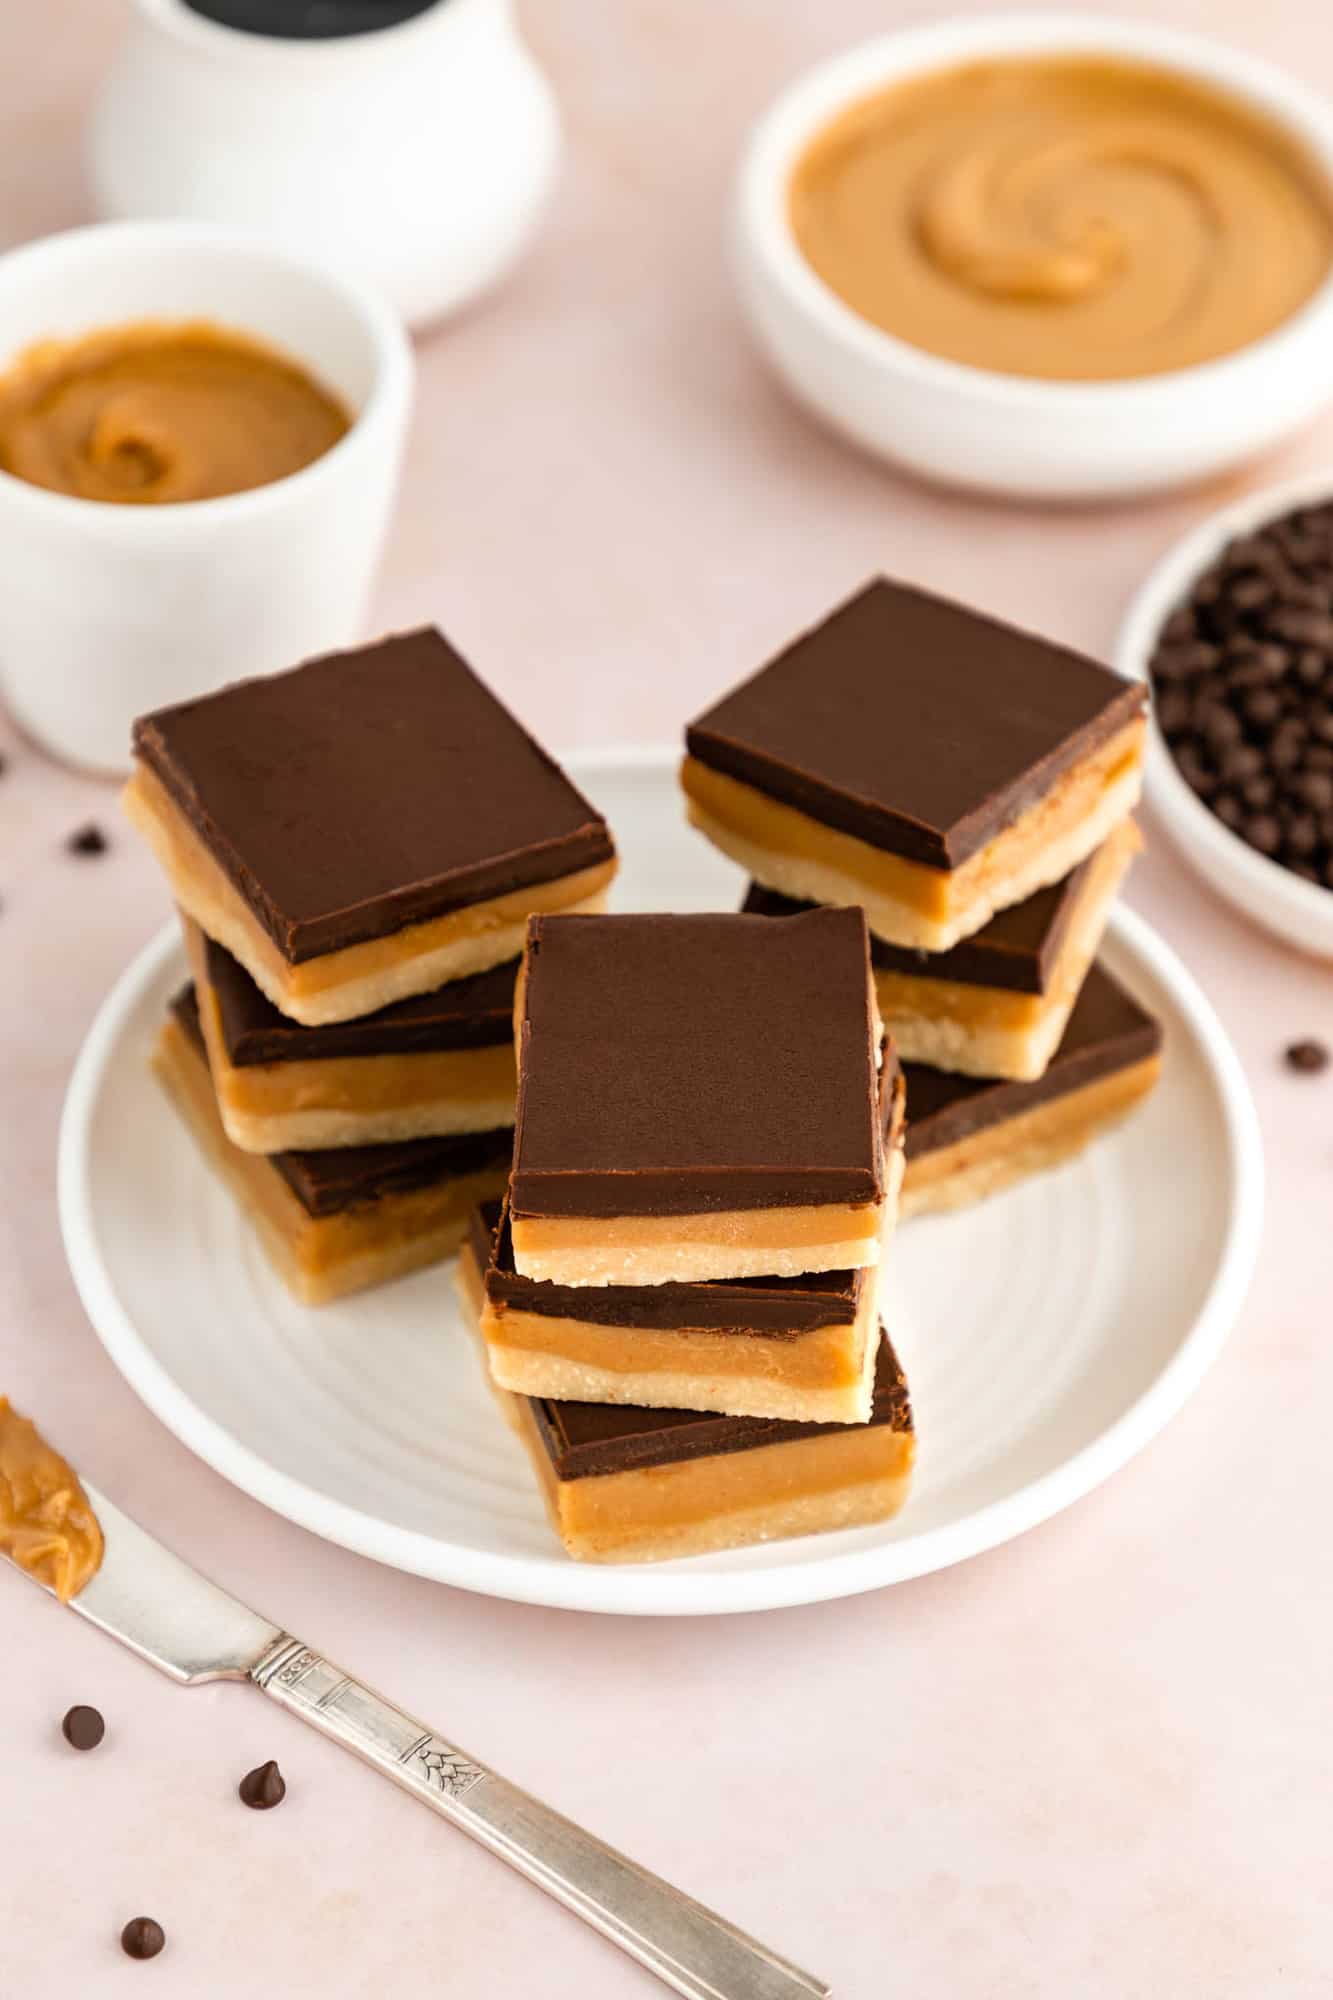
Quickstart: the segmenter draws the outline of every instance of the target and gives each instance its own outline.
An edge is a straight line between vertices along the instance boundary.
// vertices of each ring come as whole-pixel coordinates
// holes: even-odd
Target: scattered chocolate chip
[[[1312,1074],[1322,1072],[1330,1063],[1330,1052],[1326,1045],[1316,1039],[1305,1039],[1290,1044],[1283,1053],[1287,1067],[1297,1073]]]
[[[77,1750],[84,1751],[96,1748],[103,1740],[105,1733],[105,1720],[96,1708],[84,1705],[77,1705],[70,1708],[62,1720],[61,1729],[66,1741]]]
[[[160,1924],[148,1917],[138,1917],[129,1921],[124,1927],[121,1934],[121,1946],[126,1955],[137,1960],[147,1960],[156,1957],[163,1949],[166,1941],[164,1932]]]
[[[243,1803],[256,1810],[267,1810],[280,1804],[286,1796],[286,1785],[276,1761],[270,1760],[246,1774],[239,1783],[238,1792]]]
[[[69,836],[66,843],[67,852],[82,857],[98,856],[106,852],[109,845],[107,838],[99,826],[90,822]]]

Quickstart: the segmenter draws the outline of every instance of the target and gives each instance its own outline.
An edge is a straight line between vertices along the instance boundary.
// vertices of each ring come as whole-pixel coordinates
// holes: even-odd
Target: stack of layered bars
[[[479,1209],[460,1265],[462,1291],[483,1335],[488,1370],[530,1452],[556,1528],[571,1555],[601,1561],[657,1559],[888,1518],[905,1498],[915,1450],[907,1387],[879,1315],[879,1268],[896,1209],[902,1164],[903,1082],[877,1010],[862,912],[843,908],[771,920],[750,915],[539,917],[530,925],[516,1013],[519,1089],[513,1170],[505,1201]]]
[[[531,912],[599,909],[617,865],[607,826],[438,633],[423,630],[248,683],[140,719],[126,809],[160,859],[184,920],[194,981],[174,998],[155,1053],[159,1071],[208,1155],[231,1186],[280,1275],[303,1303],[320,1304],[429,1264],[457,1250],[476,1201],[504,1191],[511,1159],[516,1082],[511,1019],[518,959]]]
[[[1146,692],[1079,655],[917,590],[878,579],[783,652],[689,727],[682,777],[690,820],[753,878],[743,908],[775,919],[815,905],[861,905],[868,919],[879,1007],[905,1066],[908,1120],[903,1214],[961,1206],[1070,1156],[1150,1090],[1158,1074],[1161,1030],[1096,956],[1113,899],[1140,840],[1131,815],[1139,793]]]

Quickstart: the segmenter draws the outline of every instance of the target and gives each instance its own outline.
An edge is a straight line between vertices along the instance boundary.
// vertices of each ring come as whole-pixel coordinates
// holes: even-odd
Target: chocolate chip
[[[163,1949],[166,1941],[164,1931],[159,1923],[149,1917],[136,1917],[126,1924],[121,1933],[121,1946],[126,1955],[137,1960],[147,1960],[156,1957]]]
[[[1246,695],[1241,705],[1242,712],[1246,720],[1260,729],[1267,729],[1279,720],[1282,713],[1282,704],[1277,694],[1269,687],[1261,686]]]
[[[1307,857],[1313,854],[1320,844],[1319,826],[1312,814],[1295,815],[1287,821],[1285,828],[1285,846],[1290,855],[1295,858]]]
[[[70,835],[66,842],[67,851],[73,855],[84,857],[98,856],[106,852],[109,844],[106,836],[96,824],[90,822]]]
[[[1277,853],[1282,841],[1282,832],[1279,823],[1273,816],[1261,813],[1245,819],[1242,823],[1240,830],[1244,839],[1261,853],[1271,857]]]
[[[1284,1059],[1288,1068],[1297,1073],[1312,1074],[1323,1071],[1329,1064],[1330,1054],[1326,1045],[1316,1039],[1305,1039],[1289,1044],[1284,1053]]]
[[[1326,771],[1315,770],[1299,776],[1293,783],[1291,788],[1296,797],[1317,812],[1325,812],[1333,807],[1333,775]]]
[[[84,1751],[96,1748],[103,1740],[105,1733],[105,1720],[96,1708],[84,1705],[77,1705],[70,1708],[62,1719],[61,1729],[66,1741],[77,1750]]]
[[[256,1810],[267,1810],[279,1805],[286,1796],[286,1786],[276,1761],[270,1760],[248,1772],[239,1783],[238,1792],[243,1803]]]

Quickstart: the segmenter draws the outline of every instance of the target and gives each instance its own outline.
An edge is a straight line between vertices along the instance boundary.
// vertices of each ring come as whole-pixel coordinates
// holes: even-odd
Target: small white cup
[[[46,239],[0,258],[0,369],[44,336],[69,337],[146,319],[205,319],[266,341],[305,365],[356,413],[349,432],[332,450],[296,474],[250,491],[199,502],[137,506],[97,502],[50,492],[0,471],[0,688],[20,725],[54,754],[97,772],[122,773],[129,763],[129,727],[135,715],[245,676],[277,671],[313,654],[346,646],[360,635],[393,504],[412,394],[413,362],[408,340],[392,310],[375,295],[264,242],[203,223],[146,222],[99,225]]]

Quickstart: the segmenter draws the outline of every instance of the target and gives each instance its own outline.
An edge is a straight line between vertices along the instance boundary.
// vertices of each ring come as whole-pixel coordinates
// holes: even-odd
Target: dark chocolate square
[[[509,892],[529,888],[611,859],[613,847],[604,821],[437,631],[425,627],[354,651],[325,656],[273,677],[253,679],[139,719],[133,744],[289,962],[301,962]]]
[[[519,960],[447,984],[429,994],[414,996],[357,1019],[316,1027],[302,1026],[279,1011],[232,956],[213,939],[204,939],[208,980],[217,1001],[224,1045],[229,1061],[238,1068],[284,1063],[479,1048],[504,1044],[512,1038],[513,998]]]
[[[700,717],[686,733],[692,757],[837,830],[929,867],[954,869],[1045,794],[1057,778],[1141,712],[1145,690],[1065,648],[913,587],[876,579]]]
[[[860,910],[820,910],[780,921],[738,914],[532,918],[519,1031],[520,1078],[511,1207],[514,1214],[610,1217],[875,1201],[883,1194],[883,1159],[866,928]]]

